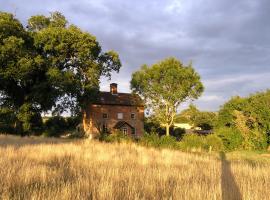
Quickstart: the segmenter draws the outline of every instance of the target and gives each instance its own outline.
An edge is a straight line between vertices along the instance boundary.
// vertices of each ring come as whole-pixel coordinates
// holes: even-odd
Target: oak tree
[[[41,15],[33,16],[29,19],[27,27],[24,27],[12,14],[0,12],[0,104],[1,108],[6,107],[13,110],[17,118],[18,129],[20,129],[24,132],[32,131],[34,126],[40,126],[41,118],[41,112],[51,111],[60,113],[68,109],[72,111],[77,111],[95,96],[99,88],[99,82],[101,75],[110,78],[112,70],[118,72],[121,66],[121,62],[117,53],[113,51],[103,52],[101,46],[94,36],[69,23],[61,13],[57,12],[53,12],[49,17]]]

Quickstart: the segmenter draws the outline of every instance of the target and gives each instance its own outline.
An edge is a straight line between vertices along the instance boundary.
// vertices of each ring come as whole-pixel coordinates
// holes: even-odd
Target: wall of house
[[[84,114],[84,127],[85,131],[89,134],[97,135],[100,132],[97,130],[102,128],[103,124],[107,125],[108,130],[112,130],[115,125],[118,121],[124,121],[128,123],[133,127],[135,128],[135,134],[140,137],[143,133],[144,107],[129,106],[109,105],[90,105],[86,110]],[[117,116],[118,113],[123,113],[123,119],[118,119]],[[109,118],[105,119],[103,118],[103,114],[107,113],[108,117]],[[131,113],[135,113],[135,119],[131,119]],[[132,134],[132,130],[130,128],[126,128],[128,129],[128,134]]]

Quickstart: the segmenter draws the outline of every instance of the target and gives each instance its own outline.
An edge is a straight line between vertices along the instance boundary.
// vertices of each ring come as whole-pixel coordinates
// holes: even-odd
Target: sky
[[[101,79],[101,90],[107,91],[111,82],[118,83],[118,92],[130,92],[129,85],[132,72],[136,71],[144,64],[151,65],[170,56],[175,57],[187,65],[191,60],[194,68],[200,75],[205,88],[203,95],[194,102],[201,110],[217,111],[221,105],[233,96],[246,96],[252,93],[265,90],[270,87],[270,0],[264,0],[146,0],[140,0],[134,1],[126,0],[8,0],[0,0],[0,11],[11,12],[21,21],[25,24],[30,16],[38,14],[49,15],[50,12],[59,11],[64,14],[69,22],[96,36],[104,51],[113,49],[119,53],[122,63],[122,67],[119,74],[114,73],[111,80]],[[183,107],[187,106],[186,102]]]

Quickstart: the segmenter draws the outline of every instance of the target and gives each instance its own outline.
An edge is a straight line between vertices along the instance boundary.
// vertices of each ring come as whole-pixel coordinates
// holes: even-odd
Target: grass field
[[[58,139],[32,138],[23,138],[0,135],[0,199],[127,199],[208,199],[238,199],[257,200],[270,199],[270,159],[269,154],[238,152],[227,154],[186,153],[178,151],[166,150],[160,150],[142,147],[135,144],[106,144],[93,141]]]

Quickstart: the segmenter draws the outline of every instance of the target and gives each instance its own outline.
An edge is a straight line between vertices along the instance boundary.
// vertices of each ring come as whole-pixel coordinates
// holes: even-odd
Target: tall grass
[[[230,162],[225,155],[211,154],[194,154],[164,149],[160,150],[138,146],[134,144],[111,144],[92,141],[72,141],[52,139],[23,139],[6,136],[0,136],[0,173],[0,199],[233,199],[269,199],[270,193],[270,169],[267,160],[262,162],[258,161],[251,162],[234,157]]]

